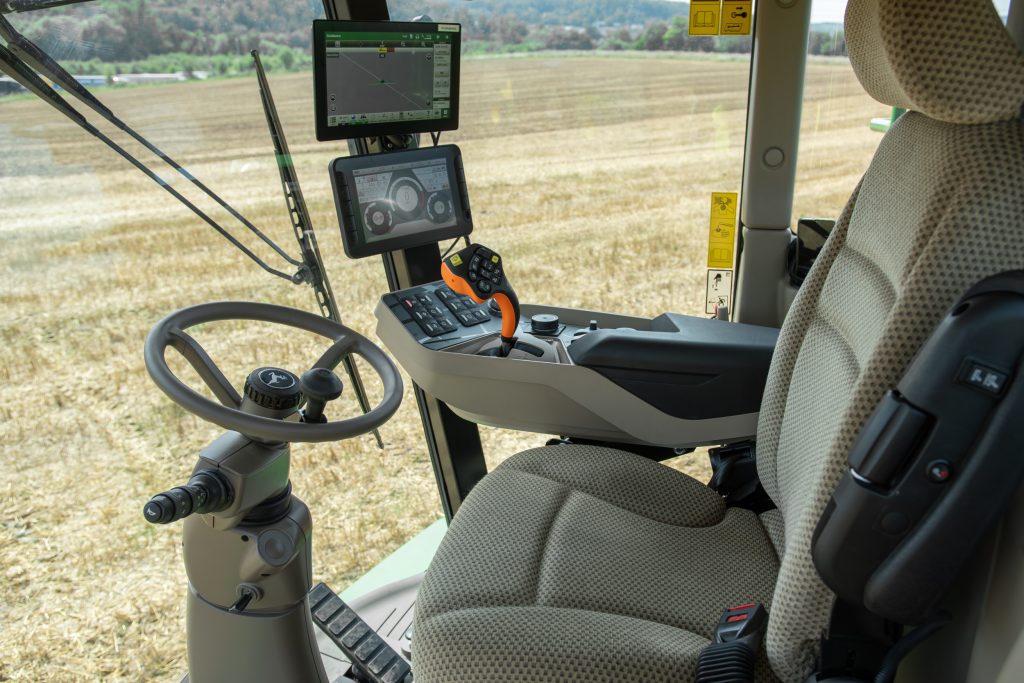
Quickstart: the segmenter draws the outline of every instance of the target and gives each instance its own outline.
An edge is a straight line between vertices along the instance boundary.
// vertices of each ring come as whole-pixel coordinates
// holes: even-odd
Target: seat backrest
[[[811,545],[814,529],[846,466],[847,454],[855,436],[885,391],[895,386],[921,345],[960,295],[985,276],[1024,266],[1024,125],[1019,117],[1024,99],[1024,60],[989,0],[849,0],[846,19],[846,37],[853,66],[867,92],[884,103],[910,109],[883,138],[873,160],[798,295],[782,329],[763,400],[758,431],[758,468],[761,480],[779,508],[763,518],[782,559],[767,636],[767,650],[774,672],[786,683],[802,683],[814,665],[834,600],[811,563]]]

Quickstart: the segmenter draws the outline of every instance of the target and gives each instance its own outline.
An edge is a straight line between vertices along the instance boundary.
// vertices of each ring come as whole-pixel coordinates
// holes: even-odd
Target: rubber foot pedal
[[[320,583],[309,592],[309,604],[313,621],[350,660],[355,677],[366,683],[412,683],[413,679],[409,663],[387,643],[325,584]]]

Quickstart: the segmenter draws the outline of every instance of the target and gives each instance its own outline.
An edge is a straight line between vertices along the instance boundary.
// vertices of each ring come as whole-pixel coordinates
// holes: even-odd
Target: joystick
[[[508,355],[515,344],[515,334],[519,324],[520,312],[518,300],[503,271],[502,260],[499,255],[482,245],[477,244],[466,248],[449,257],[442,262],[441,273],[446,284],[455,292],[469,297],[477,303],[483,303],[491,299],[497,302],[501,312],[502,322],[500,356],[504,357]]]

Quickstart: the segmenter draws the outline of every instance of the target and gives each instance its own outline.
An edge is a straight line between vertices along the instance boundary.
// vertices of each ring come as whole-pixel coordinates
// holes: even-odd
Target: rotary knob
[[[244,392],[246,397],[260,407],[276,411],[286,411],[293,410],[299,406],[302,400],[302,393],[298,377],[286,370],[273,367],[264,367],[253,371],[245,381]]]
[[[560,320],[558,316],[553,314],[537,314],[531,317],[531,330],[533,334],[551,336],[556,335],[559,328]]]

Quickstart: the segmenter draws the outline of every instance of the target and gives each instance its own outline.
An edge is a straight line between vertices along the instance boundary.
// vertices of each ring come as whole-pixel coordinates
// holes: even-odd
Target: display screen
[[[458,127],[458,71],[461,31],[460,24],[318,21],[314,23],[317,137],[324,140],[391,134],[451,130]]]
[[[358,258],[468,235],[472,232],[472,220],[459,149],[454,145],[336,158],[331,164],[332,180],[345,250],[350,257]]]
[[[426,230],[451,227],[455,225],[451,183],[446,162],[440,159],[370,168],[353,172],[358,208],[358,217],[361,221],[367,243],[416,233]]]

